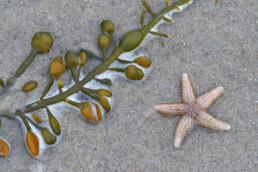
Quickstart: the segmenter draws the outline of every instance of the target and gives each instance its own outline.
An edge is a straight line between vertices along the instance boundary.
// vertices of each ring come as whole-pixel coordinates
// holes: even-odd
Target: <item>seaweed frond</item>
[[[24,140],[29,153],[35,158],[40,158],[46,149],[57,145],[62,135],[62,131],[57,114],[58,109],[56,108],[55,104],[63,102],[76,108],[83,118],[95,123],[103,120],[105,113],[110,112],[112,108],[113,96],[113,92],[110,87],[114,81],[114,76],[121,76],[128,80],[144,80],[152,64],[151,59],[147,55],[141,54],[136,55],[132,53],[138,48],[147,35],[154,35],[163,36],[169,38],[166,34],[158,32],[157,28],[163,21],[173,23],[172,14],[182,12],[184,9],[192,4],[195,0],[180,0],[170,5],[168,0],[166,0],[166,7],[159,13],[154,12],[146,0],[142,0],[143,6],[140,20],[141,28],[127,33],[116,44],[113,34],[115,30],[114,24],[109,20],[104,20],[101,24],[101,32],[98,38],[98,45],[102,52],[102,57],[95,55],[91,50],[83,49],[77,52],[71,51],[67,51],[64,56],[57,55],[50,64],[49,71],[49,81],[38,101],[25,105],[13,114],[0,114],[1,117],[15,118],[19,121],[22,127],[24,135]],[[17,70],[14,76],[8,79],[6,83],[0,78],[1,91],[0,96],[6,93],[8,89],[13,86],[16,79],[24,73],[27,68],[33,61],[36,55],[42,53],[47,53],[53,45],[53,38],[48,32],[41,32],[35,34],[31,41],[32,49],[30,54]],[[0,137],[0,155],[5,156],[9,155],[9,143]],[[89,65],[88,58],[93,58],[102,62],[91,71],[85,74],[83,71]],[[36,81],[30,81],[24,85],[22,90],[25,92],[33,91],[38,85]],[[61,80],[62,76],[66,72],[70,73],[71,79],[71,83],[65,83]],[[152,20],[145,24],[145,14],[147,10],[152,16]],[[123,58],[124,53],[131,54],[130,58]],[[46,116],[48,120],[41,120],[42,114]],[[112,52],[106,50],[113,48]],[[80,94],[80,98],[77,97],[76,94]]]

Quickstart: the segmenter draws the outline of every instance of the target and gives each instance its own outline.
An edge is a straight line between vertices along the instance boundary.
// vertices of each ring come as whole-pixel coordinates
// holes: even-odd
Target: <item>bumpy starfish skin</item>
[[[230,130],[230,125],[222,122],[216,119],[207,113],[206,110],[221,94],[223,91],[223,87],[218,87],[205,94],[201,96],[196,99],[191,85],[187,74],[184,73],[182,76],[182,96],[183,104],[167,104],[155,105],[155,109],[163,113],[170,114],[183,115],[178,124],[177,127],[174,140],[174,146],[178,148],[180,146],[183,139],[186,134],[192,127],[195,122],[196,121],[203,126],[220,130]]]

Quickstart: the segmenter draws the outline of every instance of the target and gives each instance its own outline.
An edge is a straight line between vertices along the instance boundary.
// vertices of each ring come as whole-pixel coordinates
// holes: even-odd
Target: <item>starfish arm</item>
[[[182,98],[184,103],[194,102],[193,101],[195,100],[195,96],[193,90],[193,89],[190,82],[188,77],[186,73],[185,72],[182,76]]]
[[[180,120],[177,126],[177,127],[174,140],[174,145],[177,149],[180,146],[182,141],[188,130],[192,127],[194,123],[194,119],[188,116],[184,115]]]
[[[162,105],[157,105],[156,104],[155,109],[163,113],[170,114],[178,114],[176,115],[182,114],[186,112],[185,107],[185,105],[183,104],[160,104]]]
[[[221,95],[223,91],[223,87],[221,86],[219,87],[218,87],[201,96],[197,98],[197,100],[198,104],[202,107],[200,108],[206,109]]]
[[[226,123],[220,121],[216,119],[210,115],[206,112],[205,111],[201,111],[197,117],[196,119],[198,123],[206,127],[212,128],[220,130],[228,130],[230,129],[230,125]]]

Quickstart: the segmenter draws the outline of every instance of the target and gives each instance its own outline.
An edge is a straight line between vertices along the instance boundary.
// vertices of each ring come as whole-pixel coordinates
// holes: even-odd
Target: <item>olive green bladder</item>
[[[49,128],[44,128],[41,130],[41,134],[46,144],[51,145],[56,143],[57,137],[55,135],[51,134],[51,132],[47,129]]]
[[[141,30],[134,30],[136,31],[132,31],[126,34],[121,40],[118,46],[120,48],[125,52],[131,51],[137,47],[139,46],[142,41],[144,37],[144,36]]]
[[[48,114],[49,122],[51,128],[55,134],[59,136],[61,133],[61,129],[60,125],[58,121],[55,117],[54,115],[53,117],[53,115],[49,109],[50,108],[46,108]]]
[[[101,22],[101,27],[102,31],[108,33],[108,34],[112,34],[114,31],[114,27],[113,23],[109,20],[105,20]]]
[[[30,81],[26,83],[25,83],[23,87],[22,91],[26,93],[27,92],[33,91],[33,90],[37,88],[38,84],[36,81]]]
[[[77,67],[79,64],[79,58],[77,54],[71,51],[68,51],[65,55],[65,61],[67,68],[69,68],[71,70],[72,76],[75,82],[79,81],[76,79],[78,79],[77,76]]]

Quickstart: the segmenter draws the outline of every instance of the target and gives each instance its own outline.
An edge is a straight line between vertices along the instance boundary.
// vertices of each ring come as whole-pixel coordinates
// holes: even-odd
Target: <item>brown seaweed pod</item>
[[[0,138],[0,156],[1,156],[5,157],[9,155],[10,150],[9,146],[7,142]]]
[[[34,132],[28,131],[26,135],[26,143],[29,150],[33,156],[38,156],[39,154],[39,142],[38,137],[33,133]]]

